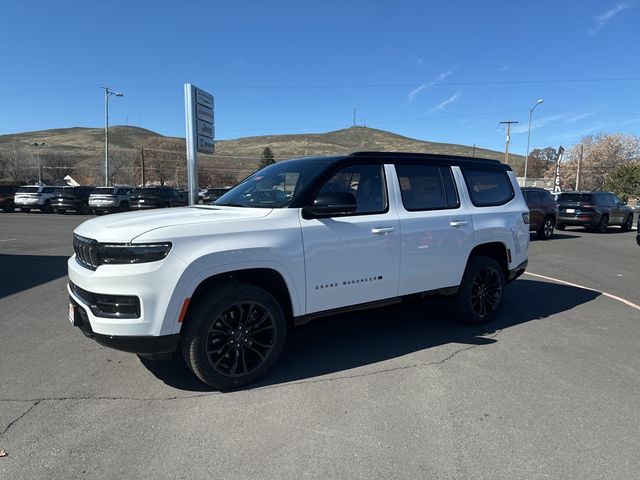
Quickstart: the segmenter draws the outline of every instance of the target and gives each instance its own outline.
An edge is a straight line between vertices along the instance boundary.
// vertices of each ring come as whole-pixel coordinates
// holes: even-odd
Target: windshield
[[[62,187],[60,188],[56,188],[53,192],[53,194],[69,194],[74,193],[74,187]]]
[[[213,203],[217,205],[264,208],[283,208],[289,206],[312,180],[326,167],[326,163],[307,159],[280,162],[264,168],[248,177]]]
[[[97,188],[91,193],[96,194],[112,194],[113,192],[113,188],[111,187],[99,187],[101,188]]]
[[[22,187],[18,189],[17,193],[37,193],[39,189],[39,187]]]
[[[589,194],[571,193],[563,193],[558,196],[557,201],[558,203],[563,202],[591,202],[593,197]]]

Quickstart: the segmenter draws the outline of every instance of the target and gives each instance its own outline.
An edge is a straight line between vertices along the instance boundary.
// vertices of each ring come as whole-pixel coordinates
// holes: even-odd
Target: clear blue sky
[[[110,101],[110,123],[136,125],[167,135],[184,136],[183,83],[191,82],[216,96],[216,138],[226,139],[265,134],[323,132],[348,127],[352,122],[353,107],[357,105],[357,123],[420,139],[482,146],[500,150],[505,147],[501,120],[520,120],[512,135],[512,152],[525,153],[528,110],[540,97],[545,100],[533,113],[532,148],[575,144],[583,135],[600,132],[640,134],[640,1],[456,1],[272,1],[56,1],[3,2],[0,12],[0,134],[76,126],[103,126],[103,93],[98,86],[106,84],[126,94]]]

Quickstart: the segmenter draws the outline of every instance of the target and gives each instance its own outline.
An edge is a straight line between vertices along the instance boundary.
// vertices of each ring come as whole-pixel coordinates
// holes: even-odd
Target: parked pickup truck
[[[527,266],[529,239],[529,211],[511,168],[496,161],[437,155],[362,152],[344,156],[291,160],[273,164],[251,175],[212,204],[130,213],[92,219],[81,224],[74,232],[74,254],[68,261],[69,318],[84,334],[107,346],[153,358],[165,357],[179,350],[196,376],[216,389],[228,389],[254,382],[274,365],[282,351],[289,327],[341,311],[385,305],[418,294],[450,295],[455,316],[469,325],[493,321],[503,303],[506,283],[521,275]]]

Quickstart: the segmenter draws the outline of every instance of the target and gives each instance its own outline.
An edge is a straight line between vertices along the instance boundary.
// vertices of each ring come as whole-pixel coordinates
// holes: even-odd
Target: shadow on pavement
[[[552,237],[548,240],[542,240],[538,238],[534,233],[530,238],[532,242],[541,242],[558,240],[577,239],[581,238],[581,236],[579,235],[571,235],[558,233],[558,231],[554,232]],[[574,232],[577,233],[579,232]]]
[[[67,256],[12,255],[0,254],[0,273],[3,277],[0,281],[0,299],[5,297],[40,285],[67,275]]]
[[[487,345],[499,341],[485,335],[523,323],[544,318],[570,310],[597,297],[598,293],[573,287],[533,280],[520,279],[507,287],[507,296],[501,315],[490,325],[472,327],[460,324],[450,318],[448,301],[444,299],[429,299],[378,309],[329,317],[290,331],[285,350],[275,369],[262,380],[247,387],[252,388],[301,380],[343,371],[383,361],[444,344],[455,343],[466,345]],[[181,359],[177,361],[165,361],[157,362],[142,360],[143,364],[158,378],[174,388],[192,391],[211,391],[211,388],[199,382]]]

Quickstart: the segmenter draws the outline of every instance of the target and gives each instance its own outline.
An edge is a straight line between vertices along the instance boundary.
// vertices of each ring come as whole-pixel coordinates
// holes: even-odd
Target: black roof
[[[376,159],[381,162],[386,161],[390,163],[400,163],[427,162],[432,164],[464,166],[487,167],[510,171],[512,167],[497,160],[453,155],[421,153],[401,152],[358,151],[347,155],[339,156],[313,157],[299,158],[288,160],[293,162],[304,161],[322,162],[328,165],[343,163],[359,163]]]

